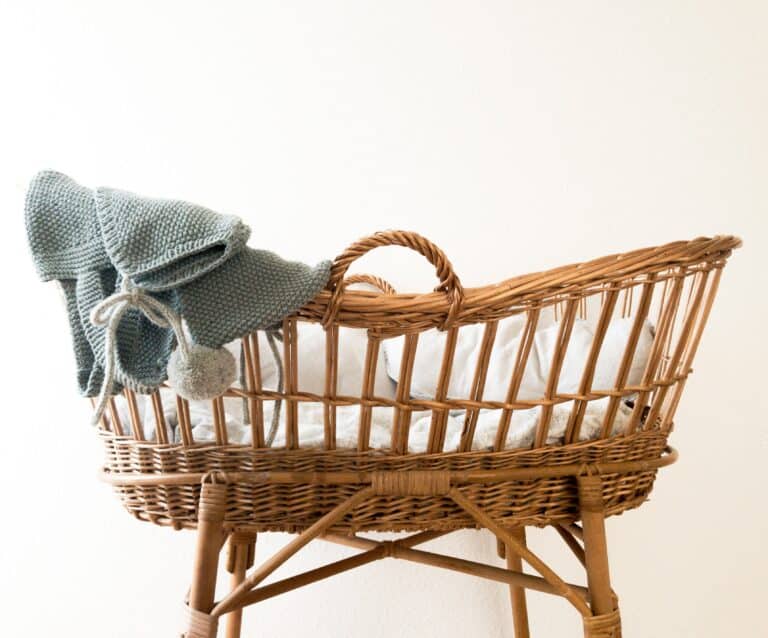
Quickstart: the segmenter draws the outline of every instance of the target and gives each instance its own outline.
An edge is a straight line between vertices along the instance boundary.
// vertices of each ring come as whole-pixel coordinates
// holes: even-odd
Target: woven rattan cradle
[[[677,454],[666,442],[727,259],[741,241],[729,236],[682,241],[510,279],[496,285],[464,290],[442,250],[410,231],[381,232],[353,244],[335,260],[327,289],[283,323],[284,388],[279,391],[262,389],[259,341],[255,334],[242,340],[245,383],[226,394],[246,400],[251,419],[253,445],[228,444],[222,396],[211,402],[216,441],[194,441],[187,402],[176,397],[180,443],[174,441],[165,423],[160,392],[152,396],[157,432],[147,441],[134,393],[125,392],[131,423],[122,423],[113,399],[99,429],[106,448],[105,480],[113,485],[125,507],[139,519],[179,529],[196,528],[198,538],[191,586],[186,601],[186,638],[214,638],[224,617],[228,638],[239,637],[244,607],[388,556],[465,573],[509,584],[516,638],[529,637],[525,588],[563,597],[582,614],[584,635],[591,638],[619,637],[621,632],[617,599],[610,585],[604,519],[643,504],[652,488],[658,468],[674,463]],[[351,263],[368,251],[393,244],[418,251],[435,266],[440,286],[428,294],[397,294],[386,281],[369,275],[346,275]],[[534,402],[516,398],[540,313],[554,308],[559,320],[556,346],[544,394]],[[483,527],[495,535],[506,569],[416,549],[418,545],[457,529]],[[483,399],[485,378],[499,320],[519,312],[526,318],[517,353],[509,361],[509,390],[504,402]],[[567,583],[525,546],[525,526],[553,526],[586,570],[586,587]],[[297,383],[299,322],[322,322],[326,335],[325,392],[321,395],[301,391]],[[444,355],[438,365],[435,397],[414,399],[409,390],[419,335],[432,327],[447,331]],[[339,327],[366,329],[367,347],[362,384],[357,397],[337,394]],[[594,316],[595,332],[576,395],[557,394],[558,377],[576,317]],[[277,568],[315,538],[361,549],[356,555],[301,574],[262,584]],[[447,394],[457,340],[463,326],[476,323],[485,325],[470,396],[456,397]],[[608,323],[615,316],[633,317],[630,333],[613,388],[592,388],[592,380]],[[373,394],[375,370],[382,340],[405,334],[399,381],[395,401]],[[532,449],[503,450],[512,411],[542,405]],[[324,448],[302,448],[298,404],[309,401],[324,406]],[[641,324],[649,318],[656,324],[653,342],[640,385],[625,384]],[[371,410],[378,405],[395,408],[390,450],[369,449]],[[336,408],[359,405],[358,449],[336,449]],[[286,446],[265,447],[264,402],[278,400],[285,405]],[[480,409],[498,410],[499,427],[495,449],[472,452],[473,433]],[[253,569],[257,532],[288,531],[298,535],[276,554]],[[432,410],[427,453],[408,453],[409,423],[414,410]],[[577,442],[587,403],[608,397],[601,437]],[[563,445],[545,445],[553,406],[570,400],[573,404]],[[458,452],[442,453],[447,411],[464,410],[464,427]],[[608,436],[620,402],[630,395],[634,400],[629,429],[623,436]],[[220,554],[226,545],[233,589],[217,601],[215,587]],[[359,535],[367,531],[411,532],[397,541],[379,541]],[[351,289],[351,283],[372,283],[378,291]],[[538,575],[522,572],[525,561]]]

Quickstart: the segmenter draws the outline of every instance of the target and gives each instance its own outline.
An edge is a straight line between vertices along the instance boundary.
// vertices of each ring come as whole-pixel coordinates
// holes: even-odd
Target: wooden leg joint
[[[621,623],[619,610],[617,609],[606,614],[588,617],[584,617],[584,632],[585,638],[621,638]]]
[[[218,627],[218,619],[205,613],[186,607],[188,620],[187,625],[188,629],[182,636],[182,638],[216,638]]]
[[[255,559],[255,552],[256,534],[251,532],[235,531],[230,535],[229,542],[229,547],[227,557],[227,571],[232,575],[238,567],[238,561],[243,560],[245,569],[249,569],[254,565]],[[241,553],[244,555],[242,558],[238,555]]]
[[[371,485],[375,495],[380,496],[442,496],[448,494],[451,488],[449,471],[415,471],[381,471],[373,473]]]
[[[583,475],[578,477],[580,507],[582,511],[597,512],[602,512],[604,508],[602,478],[598,475],[593,474],[589,475]]]
[[[226,509],[226,503],[227,485],[222,483],[203,483],[199,502],[198,513],[198,522],[202,521],[216,523],[223,521]]]

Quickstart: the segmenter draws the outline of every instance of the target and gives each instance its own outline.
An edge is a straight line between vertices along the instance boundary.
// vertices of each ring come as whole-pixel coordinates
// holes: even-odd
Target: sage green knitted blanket
[[[78,387],[85,396],[96,396],[103,382],[105,359],[105,328],[94,326],[89,319],[94,307],[119,289],[125,278],[181,315],[193,342],[215,348],[255,330],[270,328],[309,301],[326,285],[331,265],[327,260],[314,267],[281,259],[275,253],[246,246],[251,230],[237,217],[215,213],[207,208],[183,201],[146,198],[124,191],[109,188],[87,189],[61,173],[46,171],[34,176],[26,197],[26,226],[33,259],[42,281],[58,280],[64,291],[78,373]],[[129,308],[118,325],[116,337],[115,378],[118,383],[140,392],[150,392],[165,380],[167,362],[175,343],[173,330],[152,323],[139,309]]]

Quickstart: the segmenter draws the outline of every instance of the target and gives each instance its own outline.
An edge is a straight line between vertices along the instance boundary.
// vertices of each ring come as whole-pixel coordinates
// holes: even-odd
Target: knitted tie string
[[[117,343],[117,329],[125,313],[131,308],[137,308],[154,324],[163,328],[171,327],[176,337],[181,355],[186,359],[189,354],[189,344],[183,329],[181,317],[170,308],[140,288],[135,286],[129,278],[124,278],[120,290],[103,300],[92,309],[90,316],[91,323],[96,326],[105,328],[105,365],[104,378],[92,420],[94,424],[98,423],[105,410],[113,389],[115,376],[115,362]]]

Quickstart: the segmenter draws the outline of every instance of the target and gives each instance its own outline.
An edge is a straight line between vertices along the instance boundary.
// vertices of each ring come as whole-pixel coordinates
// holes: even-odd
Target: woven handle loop
[[[464,295],[464,290],[454,271],[451,263],[443,251],[425,237],[411,231],[381,231],[355,242],[336,258],[332,267],[327,287],[332,293],[323,323],[327,327],[332,324],[337,314],[345,287],[343,283],[346,272],[354,261],[375,248],[389,246],[399,246],[409,248],[421,254],[435,267],[440,284],[434,290],[445,292],[449,300],[449,311],[440,329],[446,329],[452,325],[459,311]]]
[[[376,288],[383,293],[389,295],[397,294],[395,288],[385,279],[369,274],[353,274],[343,280],[340,286],[345,289],[351,285],[363,283],[367,284]]]

